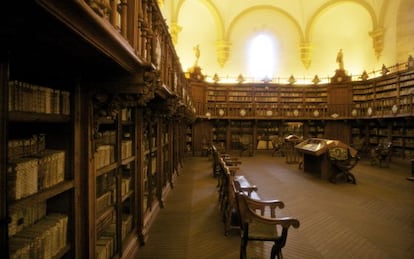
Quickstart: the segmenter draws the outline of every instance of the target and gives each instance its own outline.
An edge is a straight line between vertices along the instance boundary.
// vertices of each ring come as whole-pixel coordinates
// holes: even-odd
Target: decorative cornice
[[[302,62],[306,69],[307,69],[310,67],[311,61],[311,53],[312,47],[310,42],[301,42],[299,46],[300,56],[300,58]]]
[[[371,36],[373,41],[373,47],[377,58],[378,60],[381,55],[384,47],[384,28],[380,27],[376,28],[373,31],[369,32],[369,36]]]
[[[232,44],[229,42],[225,40],[220,40],[216,42],[217,61],[222,68],[227,61],[229,56],[230,48]]]
[[[170,24],[170,33],[172,40],[173,44],[176,45],[178,41],[178,36],[181,31],[182,31],[182,27],[175,22],[174,22]]]

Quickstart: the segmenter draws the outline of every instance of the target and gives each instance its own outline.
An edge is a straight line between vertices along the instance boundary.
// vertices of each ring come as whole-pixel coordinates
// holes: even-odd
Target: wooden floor
[[[284,157],[271,157],[270,153],[263,153],[250,157],[242,157],[241,174],[245,175],[250,182],[258,186],[261,198],[278,199],[283,200],[286,206],[278,215],[296,217],[301,221],[300,229],[290,229],[287,243],[283,251],[284,258],[316,259],[321,258],[368,258],[389,258],[410,259],[414,258],[414,182],[406,179],[412,173],[408,163],[392,162],[389,168],[380,168],[369,165],[368,161],[361,161],[353,170],[357,180],[357,185],[345,183],[333,184],[298,169],[298,164],[287,164]],[[165,203],[165,208],[161,209],[150,231],[150,235],[146,244],[139,248],[135,258],[149,258],[153,259],[186,258],[239,258],[239,234],[236,230],[229,236],[225,236],[217,201],[216,179],[212,177],[211,159],[206,157],[190,157],[185,160],[184,166],[176,180],[175,188],[169,193]],[[249,243],[248,250],[248,258],[269,258],[271,244]]]

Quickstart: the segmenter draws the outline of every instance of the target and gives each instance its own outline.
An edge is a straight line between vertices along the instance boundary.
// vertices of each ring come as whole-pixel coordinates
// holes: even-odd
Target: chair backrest
[[[349,155],[348,148],[340,147],[333,147],[328,149],[328,155],[330,160],[333,160],[344,161],[349,159]]]

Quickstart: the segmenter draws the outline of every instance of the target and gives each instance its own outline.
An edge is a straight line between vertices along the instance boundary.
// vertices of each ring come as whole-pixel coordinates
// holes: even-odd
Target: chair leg
[[[338,174],[336,173],[332,174],[332,175],[329,180],[330,182],[336,184],[336,179]]]
[[[247,255],[246,250],[247,242],[245,243],[242,237],[241,241],[240,250],[240,259],[247,259]]]
[[[270,259],[276,259],[274,258],[281,259],[283,258],[282,252],[280,247],[275,243],[272,247],[271,252]]]
[[[348,172],[347,171],[347,175],[348,181],[354,183],[352,184],[356,184],[356,180],[354,175],[352,173]]]

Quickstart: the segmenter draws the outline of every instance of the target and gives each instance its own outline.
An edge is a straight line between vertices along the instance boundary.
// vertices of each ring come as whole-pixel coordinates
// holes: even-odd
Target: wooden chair
[[[282,140],[280,138],[276,137],[273,137],[271,141],[273,150],[272,153],[272,157],[276,154],[281,155],[279,156],[284,156],[283,144],[284,144]]]
[[[219,153],[215,145],[213,145],[211,146],[212,154],[212,161],[213,159],[212,170],[213,170],[212,172],[214,177],[218,177],[220,172],[220,167],[219,162],[220,156],[219,158]]]
[[[334,170],[330,179],[331,182],[336,183],[338,176],[344,176],[347,182],[351,182],[356,185],[356,180],[354,175],[349,171],[355,167],[359,160],[359,155],[352,156],[348,148],[344,147],[337,147],[333,147],[328,149],[328,158],[331,164],[337,170]]]
[[[236,195],[238,207],[240,215],[241,240],[240,247],[240,259],[244,259],[247,258],[247,249],[248,241],[269,241],[274,242],[271,252],[270,258],[272,259],[277,257],[278,259],[282,258],[282,249],[286,244],[288,233],[290,227],[298,228],[300,224],[299,220],[289,217],[276,217],[276,208],[283,208],[284,206],[283,202],[276,200],[266,201],[251,199],[243,192],[238,192]]]
[[[371,165],[377,165],[381,167],[388,167],[391,160],[392,150],[392,142],[384,142],[386,143],[381,143],[376,147],[370,151],[370,161]]]

